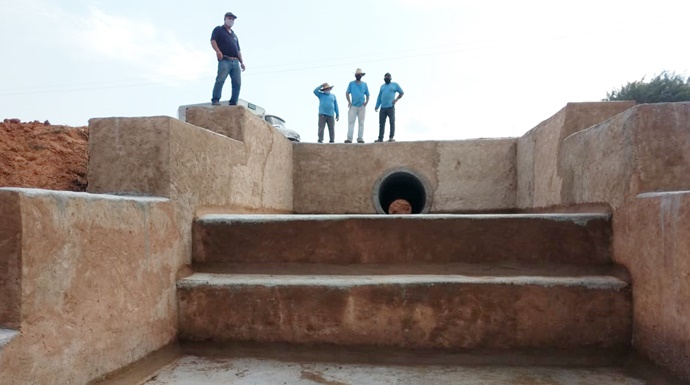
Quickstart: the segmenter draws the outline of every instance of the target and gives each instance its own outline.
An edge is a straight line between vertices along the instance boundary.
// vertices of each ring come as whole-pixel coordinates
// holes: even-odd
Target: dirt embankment
[[[87,184],[88,146],[88,127],[53,126],[47,121],[43,123],[36,121],[27,123],[23,123],[16,119],[5,119],[0,125],[0,187],[20,187],[75,191],[85,191]]]

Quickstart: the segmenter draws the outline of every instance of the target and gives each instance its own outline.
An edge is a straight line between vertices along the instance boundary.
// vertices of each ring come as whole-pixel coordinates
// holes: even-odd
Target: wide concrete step
[[[507,262],[499,263],[407,263],[385,264],[332,264],[288,262],[276,262],[254,263],[211,263],[197,264],[193,266],[195,272],[202,273],[228,274],[298,275],[335,276],[382,275],[451,275],[480,276],[533,276],[556,277],[579,277],[605,275],[617,277],[626,282],[630,281],[629,274],[626,269],[618,265],[571,265],[561,264],[547,265],[543,264]]]
[[[576,277],[540,276],[394,275],[285,275],[196,273],[178,281],[180,339],[186,341],[284,343],[443,349],[613,347],[628,346],[631,338],[631,304],[629,285],[623,280],[613,276],[584,276]]]
[[[208,215],[200,217],[194,224],[194,263],[242,262],[294,262],[344,264],[363,263],[383,263],[511,262],[526,262],[584,264],[607,264],[611,262],[610,255],[611,224],[609,215],[601,214],[521,214],[515,215],[416,215],[400,216],[378,215]]]

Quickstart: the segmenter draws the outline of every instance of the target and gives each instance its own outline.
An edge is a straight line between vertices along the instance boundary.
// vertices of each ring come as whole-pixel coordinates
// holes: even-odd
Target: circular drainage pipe
[[[425,214],[429,212],[431,205],[431,190],[427,181],[423,178],[413,171],[405,168],[401,168],[388,171],[378,179],[374,186],[373,195],[374,205],[377,213],[382,214],[388,214],[388,209],[391,203],[398,199],[403,199],[409,202],[412,208],[412,214]]]

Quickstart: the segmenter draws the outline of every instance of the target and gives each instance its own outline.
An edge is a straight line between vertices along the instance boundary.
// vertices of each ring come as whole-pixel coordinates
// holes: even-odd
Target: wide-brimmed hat
[[[330,85],[327,83],[323,83],[320,89],[321,90],[331,89],[335,86]]]
[[[357,68],[355,72],[355,75],[361,75],[363,76],[367,73],[363,72],[361,68]]]

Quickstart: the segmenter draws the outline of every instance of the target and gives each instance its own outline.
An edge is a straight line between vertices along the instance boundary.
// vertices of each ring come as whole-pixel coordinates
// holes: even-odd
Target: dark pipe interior
[[[379,202],[384,212],[388,214],[388,209],[391,203],[398,199],[406,199],[411,205],[413,214],[418,214],[422,212],[426,204],[426,191],[422,182],[416,177],[410,173],[401,171],[393,173],[384,179],[380,184],[378,195]]]

